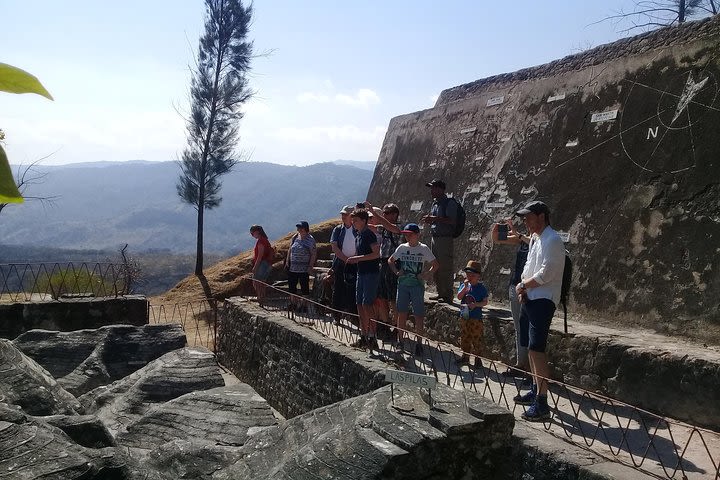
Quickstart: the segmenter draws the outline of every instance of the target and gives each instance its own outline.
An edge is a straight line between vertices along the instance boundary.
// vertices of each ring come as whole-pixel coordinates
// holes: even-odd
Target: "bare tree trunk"
[[[678,17],[678,23],[680,24],[684,23],[685,19],[686,1],[687,0],[680,0],[679,2]]]
[[[203,275],[203,227],[204,207],[200,206],[198,207],[197,224],[197,245],[196,256],[195,275],[199,276]],[[200,186],[200,193],[201,197],[204,193],[204,189],[203,186]],[[199,203],[202,205],[202,202]]]

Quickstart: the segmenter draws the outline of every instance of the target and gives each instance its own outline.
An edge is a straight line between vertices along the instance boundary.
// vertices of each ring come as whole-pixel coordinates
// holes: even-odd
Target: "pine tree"
[[[195,274],[201,277],[203,270],[203,229],[204,211],[218,206],[222,199],[219,194],[221,186],[220,177],[230,171],[238,162],[236,147],[239,137],[239,122],[243,115],[239,107],[253,95],[247,84],[253,45],[247,38],[252,12],[251,6],[243,7],[242,0],[205,0],[206,7],[205,30],[200,39],[197,63],[192,75],[190,95],[191,99],[190,117],[187,121],[187,144],[180,161],[181,173],[176,187],[178,194],[184,202],[191,204],[197,211],[197,244]]]

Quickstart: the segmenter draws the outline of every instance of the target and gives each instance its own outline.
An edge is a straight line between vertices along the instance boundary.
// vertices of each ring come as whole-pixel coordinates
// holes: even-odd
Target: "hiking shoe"
[[[500,375],[507,378],[509,377],[511,378],[526,377],[527,373],[520,368],[522,367],[509,367],[504,371],[500,373]]]
[[[524,395],[517,394],[513,399],[514,403],[518,405],[532,406],[535,404],[536,396],[534,389],[532,389]]]
[[[550,410],[548,405],[542,405],[538,402],[531,404],[531,406],[520,416],[524,419],[533,422],[541,421],[546,420],[550,418]]]
[[[465,365],[469,365],[470,363],[470,357],[466,354],[462,354],[461,356],[457,357],[456,358],[456,363],[460,366]]]

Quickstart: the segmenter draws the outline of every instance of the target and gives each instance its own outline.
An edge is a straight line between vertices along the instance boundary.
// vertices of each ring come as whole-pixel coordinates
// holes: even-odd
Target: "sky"
[[[256,94],[243,108],[238,149],[247,160],[299,165],[342,159],[376,161],[391,117],[432,107],[439,93],[445,88],[547,62],[627,36],[614,21],[596,22],[634,4],[633,0],[520,0],[515,2],[400,0],[339,1],[335,0],[256,0],[250,34],[257,57],[253,60],[249,83]],[[178,160],[184,147],[190,76],[204,19],[204,2],[197,0],[125,0],[121,2],[98,0],[1,0],[0,60],[36,75],[55,98],[52,102],[39,96],[0,94],[0,127],[6,134],[5,148],[12,164],[27,164],[42,158],[43,166],[83,162],[140,160],[157,161]]]

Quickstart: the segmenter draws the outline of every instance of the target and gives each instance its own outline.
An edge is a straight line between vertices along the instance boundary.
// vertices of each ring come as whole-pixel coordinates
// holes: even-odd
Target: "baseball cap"
[[[342,214],[348,214],[353,212],[354,208],[353,206],[349,205],[344,205],[340,212]]]
[[[439,187],[443,189],[447,188],[445,182],[439,179],[433,179],[433,180],[427,183],[426,184],[427,187]]]
[[[302,228],[308,231],[309,231],[309,225],[307,221],[300,221],[300,222],[296,224],[296,228]]]
[[[548,214],[550,213],[548,206],[544,203],[540,201],[532,201],[522,208],[515,213],[520,216],[525,215],[530,213],[537,214],[543,213]]]
[[[420,233],[420,229],[418,225],[414,223],[410,223],[405,226],[405,227],[401,232],[402,234],[413,233],[418,234]]]

